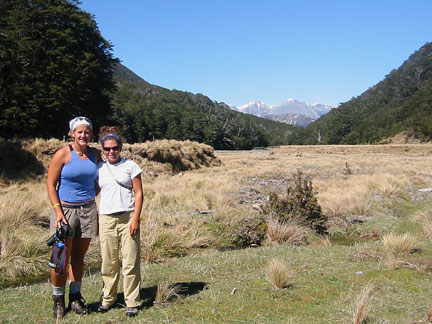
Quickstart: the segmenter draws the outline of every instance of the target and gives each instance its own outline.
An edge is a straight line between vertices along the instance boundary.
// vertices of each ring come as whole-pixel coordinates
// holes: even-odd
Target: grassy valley
[[[135,144],[125,154],[134,154],[149,170],[144,175],[145,204],[142,221],[143,310],[133,323],[234,323],[245,322],[270,323],[425,323],[430,306],[432,263],[431,226],[432,222],[430,185],[431,181],[431,146],[426,144],[365,146],[294,146],[245,151],[214,151],[213,167],[203,165],[190,171],[174,170],[171,164],[144,158],[144,144]],[[28,181],[10,180],[2,184],[0,197],[2,210],[0,239],[1,244],[0,267],[3,289],[0,295],[0,318],[5,322],[26,323],[44,323],[51,318],[50,286],[47,280],[31,285],[26,284],[28,277],[39,271],[43,279],[49,252],[44,241],[49,236],[46,226],[49,206],[44,187],[44,175],[38,180]],[[310,179],[318,202],[327,218],[327,235],[319,235],[306,226],[291,222],[283,224],[274,221],[273,215],[261,212],[269,193],[274,192],[282,196],[299,170]],[[93,310],[97,307],[100,295],[101,279],[94,266],[99,261],[98,242],[94,241],[87,257],[88,270],[83,287],[83,294]],[[119,295],[119,307],[103,315],[94,313],[82,318],[68,313],[65,323],[89,320],[93,323],[121,322],[125,320]],[[238,237],[252,237],[261,230],[252,223],[263,218],[266,224],[264,234],[257,244],[239,244]],[[164,142],[165,158],[174,150],[174,143]],[[18,287],[5,288],[6,280],[18,282]],[[41,148],[37,152],[49,151]]]

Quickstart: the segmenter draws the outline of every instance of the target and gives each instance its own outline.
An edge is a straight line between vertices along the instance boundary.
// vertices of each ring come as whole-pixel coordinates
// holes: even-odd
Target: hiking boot
[[[128,307],[126,311],[126,316],[131,317],[137,316],[138,314],[138,307]]]
[[[84,299],[80,293],[76,293],[74,294],[70,294],[69,297],[69,308],[78,314],[88,314],[88,310],[86,304],[84,303],[86,303]]]
[[[62,296],[53,296],[54,306],[54,317],[57,319],[62,319],[64,316],[66,311],[65,308],[65,299],[64,295],[60,295]]]
[[[110,310],[112,308],[109,306],[105,306],[101,304],[100,304],[98,308],[97,307],[97,312],[100,313],[104,313]]]

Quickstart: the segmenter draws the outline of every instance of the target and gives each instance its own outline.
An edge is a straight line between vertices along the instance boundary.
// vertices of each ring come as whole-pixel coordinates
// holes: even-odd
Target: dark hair
[[[103,142],[109,139],[112,140],[116,140],[119,145],[122,146],[122,145],[125,141],[123,137],[119,128],[120,127],[114,126],[103,126],[100,128],[99,135],[99,139],[101,143],[103,146]]]

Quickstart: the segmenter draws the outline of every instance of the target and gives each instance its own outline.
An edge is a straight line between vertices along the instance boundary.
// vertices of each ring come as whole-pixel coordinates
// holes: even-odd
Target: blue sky
[[[270,105],[279,104],[289,98],[310,103],[318,102],[335,106],[360,94],[383,79],[388,73],[397,68],[413,53],[432,38],[432,0],[227,0],[82,0],[80,7],[94,15],[102,35],[114,45],[114,56],[119,58],[122,63],[148,82],[167,88],[205,94],[213,100],[239,106],[252,101],[261,101]]]

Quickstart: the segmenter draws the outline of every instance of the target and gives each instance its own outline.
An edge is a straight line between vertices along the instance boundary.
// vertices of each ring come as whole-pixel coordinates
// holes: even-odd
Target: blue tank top
[[[69,162],[63,166],[61,171],[58,189],[58,193],[59,199],[68,202],[72,202],[76,203],[94,199],[96,195],[95,188],[95,184],[98,174],[98,170],[96,160],[90,149],[88,151],[88,160],[81,160],[74,150],[71,150],[71,158]]]

